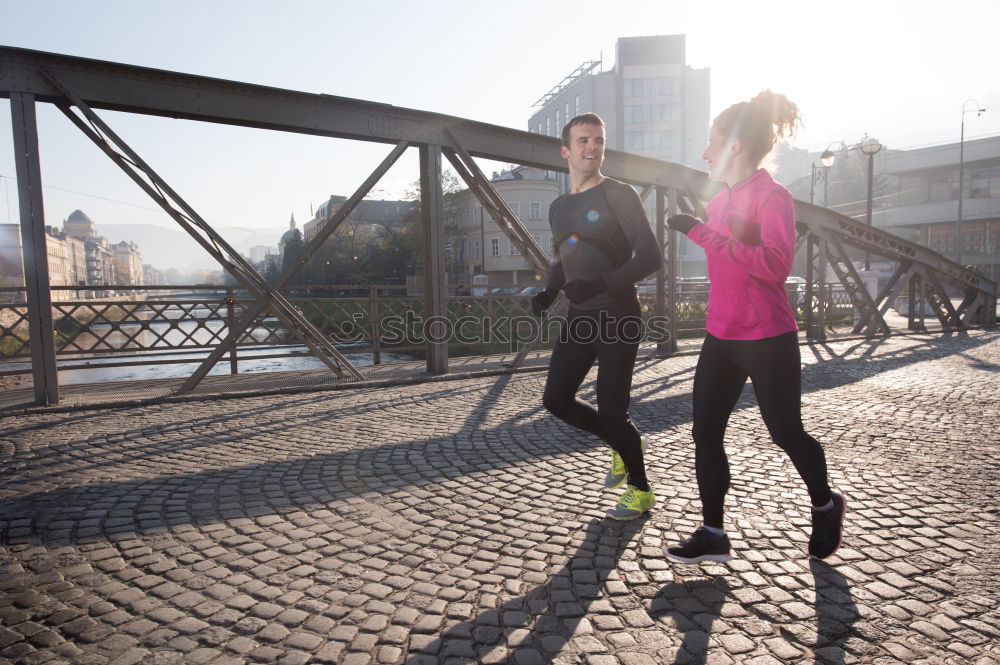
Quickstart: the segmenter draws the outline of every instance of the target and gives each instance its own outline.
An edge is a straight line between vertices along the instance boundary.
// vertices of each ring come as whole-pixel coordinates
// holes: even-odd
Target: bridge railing
[[[55,286],[52,304],[54,346],[58,370],[93,371],[94,375],[108,368],[197,364],[223,339],[255,301],[252,294],[233,286],[175,285],[147,287],[111,286],[103,287]],[[288,290],[284,293],[310,323],[356,363],[370,365],[424,357],[427,336],[444,333],[450,357],[517,353],[541,328],[543,333],[536,348],[552,348],[566,314],[565,303],[553,309],[543,321],[533,316],[528,296],[460,293],[448,296],[448,316],[436,330],[426,315],[422,296],[401,285],[347,285],[311,285]],[[268,360],[274,369],[281,369],[283,360],[310,355],[279,318],[262,314],[246,329],[221,362],[234,375],[259,361]],[[0,376],[26,374],[32,370],[24,361],[31,358],[24,287],[5,287],[0,308]],[[676,308],[669,318],[679,339],[703,336],[708,296],[708,284],[685,285],[674,299]],[[830,286],[826,298],[831,334],[842,333],[856,319],[850,298],[844,290]],[[642,342],[649,344],[662,344],[669,334],[670,321],[656,318],[656,293],[640,293],[643,315]],[[791,287],[788,298],[801,323],[804,319],[804,291]]]
[[[442,177],[442,161],[447,160],[535,272],[546,273],[547,257],[480,168],[478,158],[559,171],[567,169],[556,138],[445,115],[329,95],[307,93],[42,52],[0,47],[0,96],[10,98],[18,187],[31,361],[36,403],[58,404],[57,354],[49,277],[36,110],[37,103],[52,104],[209,254],[250,297],[249,303],[177,392],[190,392],[214,366],[236,350],[260,317],[273,316],[327,368],[350,381],[364,377],[284,290],[340,225],[408,149],[418,151],[424,279],[421,310],[428,320],[448,321],[453,304],[446,293]],[[269,283],[97,113],[104,110],[149,115],[391,145],[389,153],[307,243],[297,264],[288,266],[274,283]],[[890,334],[886,313],[896,298],[905,293],[912,301],[925,300],[943,328],[955,329],[970,325],[995,326],[996,284],[933,252],[822,208],[797,202],[796,207],[808,269],[804,312],[806,330],[811,338],[823,339],[834,315],[830,284],[840,284],[856,313],[853,331],[867,336]],[[665,229],[664,219],[678,211],[704,215],[704,203],[719,187],[702,172],[680,165],[608,149],[602,172],[636,186],[644,199],[652,196],[657,240],[664,255],[651,312],[668,322],[667,338],[657,346],[664,352],[676,350],[678,298],[675,275],[677,235]],[[846,247],[862,248],[898,265],[889,282],[873,296],[847,255]],[[448,372],[448,339],[428,336],[423,345],[428,372]],[[962,298],[957,307],[949,296],[948,283],[958,288]],[[920,330],[924,321],[910,317],[909,328]]]

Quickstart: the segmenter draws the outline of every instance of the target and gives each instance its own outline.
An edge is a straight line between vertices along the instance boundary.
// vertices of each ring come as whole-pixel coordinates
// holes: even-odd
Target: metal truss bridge
[[[270,312],[331,370],[351,381],[363,376],[280,291],[408,149],[419,151],[424,265],[424,312],[429,317],[447,316],[441,174],[443,160],[448,161],[536,272],[546,273],[548,258],[477,165],[475,157],[565,172],[558,139],[460,118],[354,99],[295,91],[28,50],[0,47],[0,94],[11,103],[35,400],[39,405],[59,402],[51,297],[42,200],[36,108],[39,103],[54,105],[256,299],[178,391],[190,392],[241,338],[253,321]],[[100,109],[386,144],[387,155],[307,245],[300,261],[271,285],[97,113]],[[913,302],[924,299],[944,330],[955,330],[970,326],[995,326],[997,284],[928,249],[820,207],[796,201],[801,245],[807,255],[806,332],[811,339],[823,339],[828,309],[827,275],[833,273],[854,304],[856,334],[879,336],[890,334],[884,316],[896,296],[907,292]],[[685,166],[608,150],[603,172],[638,187],[643,198],[654,197],[656,234],[666,260],[657,276],[657,314],[674,312],[676,246],[663,221],[677,210],[704,214],[704,202],[717,189],[704,173]],[[847,256],[848,248],[861,249],[896,265],[890,280],[873,298]],[[448,372],[447,342],[427,342],[427,371]],[[957,288],[965,296],[960,306],[953,306],[945,287]],[[909,328],[921,329],[923,314],[910,314]]]

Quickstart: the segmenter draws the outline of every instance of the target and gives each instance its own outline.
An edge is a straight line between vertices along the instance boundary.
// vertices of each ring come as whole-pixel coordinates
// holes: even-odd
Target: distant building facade
[[[86,242],[53,227],[46,227],[46,241],[50,280],[51,286],[64,285],[78,286],[86,284]],[[55,299],[62,299],[73,298],[77,293],[73,291],[64,291],[56,294]]]
[[[889,179],[888,188],[872,217],[873,225],[911,237],[931,249],[951,258],[958,258],[962,264],[974,265],[987,276],[1000,277],[1000,136],[964,142],[961,236],[957,243],[960,147],[958,143],[896,152],[888,155],[881,162],[881,173]]]
[[[586,62],[539,100],[538,109],[529,119],[529,131],[558,138],[566,121],[584,112],[596,112],[606,122],[607,148],[702,168],[701,156],[708,134],[710,91],[710,69],[694,69],[686,64],[685,35],[656,36],[619,38],[616,45],[616,61],[613,70],[600,71],[601,62]]]
[[[107,238],[98,235],[96,226],[88,216],[80,210],[75,210],[64,222],[63,231],[68,235],[85,242],[86,262],[85,276],[86,286],[99,286],[112,285],[116,283],[117,273],[114,253]]]
[[[141,253],[136,243],[128,241],[123,241],[111,246],[113,252],[118,284],[132,286],[141,286],[145,283]]]
[[[257,264],[262,264],[268,255],[278,253],[275,247],[260,245],[249,247],[249,258],[252,263]]]
[[[364,238],[376,237],[383,230],[397,230],[403,227],[406,220],[419,212],[419,205],[416,201],[400,200],[361,200],[347,218],[351,231],[357,236]],[[333,216],[346,201],[347,197],[340,195],[331,195],[316,211],[312,219],[303,225],[304,241],[309,242],[325,225],[328,219]]]
[[[296,223],[294,219],[294,215],[292,215],[289,224],[289,229],[283,233],[279,240],[278,249],[279,256],[283,257],[289,244],[296,243],[300,243],[303,239],[302,232],[296,227]]]
[[[451,213],[454,236],[446,241],[446,263],[452,267],[450,281],[456,285],[472,283],[472,276],[486,274],[490,288],[509,286],[526,286],[544,283],[545,275],[539,275],[521,254],[513,243],[469,189],[455,195],[454,209]],[[548,212],[551,204],[560,194],[561,185],[553,172],[522,166],[492,176],[491,183],[549,258],[553,257],[553,241],[548,222]]]
[[[77,209],[64,221],[62,230],[48,225],[45,230],[49,283],[53,286],[85,286],[98,287],[114,285],[140,286],[147,283],[148,266],[143,266],[137,243],[124,241],[113,246],[105,237],[98,235],[95,223],[84,213]],[[23,252],[19,224],[0,225],[0,280],[3,286],[24,286]],[[96,288],[86,292],[61,290],[53,296],[62,300],[94,295],[111,295],[102,289]]]
[[[892,150],[884,148],[874,156],[874,175],[872,224],[968,265],[973,265],[992,280],[1000,279],[1000,136],[965,141],[963,159],[959,142],[908,150]],[[829,208],[856,219],[865,219],[867,195],[865,159],[854,147],[847,147],[836,153],[837,160],[830,171]],[[821,189],[822,194],[813,198],[821,204],[826,197],[824,173],[819,171],[816,184],[808,175],[790,184],[789,189],[797,199],[808,201],[810,189]],[[960,161],[963,166],[961,244],[957,245]]]

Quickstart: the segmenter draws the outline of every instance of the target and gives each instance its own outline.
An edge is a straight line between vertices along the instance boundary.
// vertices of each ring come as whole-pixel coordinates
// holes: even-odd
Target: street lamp
[[[956,222],[956,236],[955,240],[956,254],[956,263],[961,263],[962,241],[962,226],[964,183],[964,126],[966,113],[975,111],[978,117],[987,110],[979,106],[979,103],[973,99],[967,99],[963,105],[961,125],[960,144],[959,184],[958,201],[958,212]],[[967,109],[969,102],[973,102],[974,108]]]
[[[834,144],[831,142],[821,156],[820,161],[822,164],[822,169],[824,188],[823,207],[827,206],[828,183],[829,175],[829,167],[835,162],[835,155],[829,148]],[[810,203],[814,203],[814,197],[817,169],[815,162],[812,162],[811,169]]]
[[[866,223],[870,228],[872,225],[873,185],[874,163],[874,156],[883,148],[878,140],[874,138],[869,138],[864,141],[861,146],[862,152],[868,156],[867,200],[866,215]],[[870,270],[870,253],[866,250],[865,257],[865,271]]]

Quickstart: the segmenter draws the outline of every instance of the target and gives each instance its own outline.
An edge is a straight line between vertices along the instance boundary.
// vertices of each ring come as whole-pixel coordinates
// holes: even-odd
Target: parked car
[[[796,307],[801,307],[805,305],[806,297],[806,286],[807,282],[804,278],[796,276],[789,276],[785,282],[785,287],[790,296],[794,293],[795,295],[793,302]]]
[[[528,286],[519,291],[517,295],[532,297],[544,291],[546,287],[542,286]]]
[[[514,295],[518,293],[519,291],[518,287],[498,287],[491,290],[491,294],[495,296]]]

